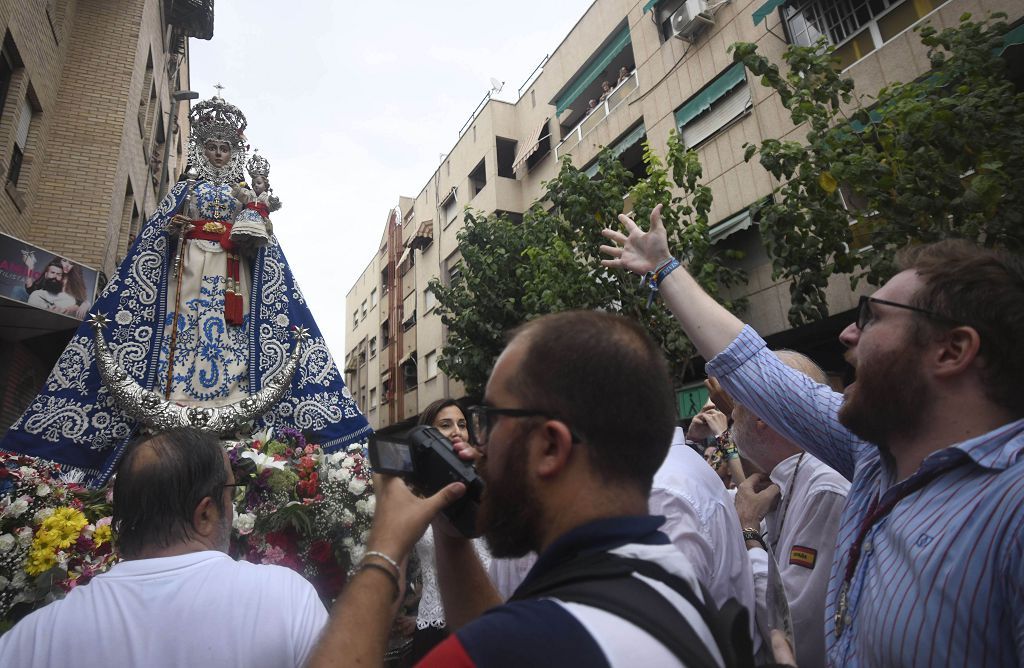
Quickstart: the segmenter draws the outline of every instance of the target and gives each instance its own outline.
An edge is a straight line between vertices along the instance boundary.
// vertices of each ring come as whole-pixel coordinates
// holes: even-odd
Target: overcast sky
[[[415,197],[456,142],[459,130],[488,90],[492,77],[506,83],[499,98],[514,102],[517,89],[546,55],[552,53],[593,0],[440,1],[344,2],[325,0],[216,0],[215,31],[212,41],[190,40],[191,86],[204,99],[216,94],[213,85],[221,82],[225,99],[241,108],[248,118],[247,139],[271,162],[271,182],[284,207],[272,216],[277,236],[339,366],[343,366],[347,326],[345,295],[377,249],[388,213],[402,195]]]

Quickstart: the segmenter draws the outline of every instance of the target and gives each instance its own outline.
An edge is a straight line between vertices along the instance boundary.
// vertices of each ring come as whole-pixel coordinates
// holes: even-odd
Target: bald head
[[[824,371],[809,357],[801,353],[791,350],[783,349],[774,352],[778,359],[788,366],[806,375],[819,384],[828,384],[828,378]]]

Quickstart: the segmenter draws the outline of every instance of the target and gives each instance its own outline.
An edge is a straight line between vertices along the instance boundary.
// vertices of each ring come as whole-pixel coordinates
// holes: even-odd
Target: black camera
[[[477,537],[476,516],[484,484],[471,463],[461,460],[454,450],[452,443],[435,428],[420,424],[404,434],[371,435],[368,446],[370,462],[375,472],[399,476],[419,492],[427,496],[433,495],[450,483],[461,482],[466,486],[466,495],[444,509],[443,513],[461,534],[469,538]]]

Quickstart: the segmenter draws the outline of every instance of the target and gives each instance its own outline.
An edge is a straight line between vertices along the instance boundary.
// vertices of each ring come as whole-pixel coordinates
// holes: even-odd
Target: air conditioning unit
[[[707,0],[686,0],[670,18],[671,26],[674,37],[687,41],[693,41],[697,35],[706,27],[714,24],[713,14],[707,11]]]

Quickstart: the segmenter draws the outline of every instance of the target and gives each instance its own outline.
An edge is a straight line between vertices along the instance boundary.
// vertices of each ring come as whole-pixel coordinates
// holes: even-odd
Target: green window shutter
[[[611,148],[613,157],[617,157],[640,140],[646,133],[646,129],[643,123],[642,123],[627,134]],[[583,172],[589,177],[592,178],[596,175],[598,167],[598,163],[596,160],[593,164]]]
[[[645,14],[651,11],[661,0],[648,0],[648,2],[644,5],[643,12]]]
[[[676,111],[676,119],[677,127],[682,127],[710,108],[712,104],[745,80],[745,69],[743,63],[736,63],[723,74],[702,90]]]
[[[763,20],[770,14],[776,10],[787,1],[785,0],[769,0],[753,12],[753,21],[754,25],[758,25]]]
[[[590,65],[576,78],[572,84],[556,101],[556,115],[560,116],[564,110],[570,107],[582,93],[588,87],[602,74],[607,67],[625,48],[631,44],[629,29],[627,24],[613,39]]]

